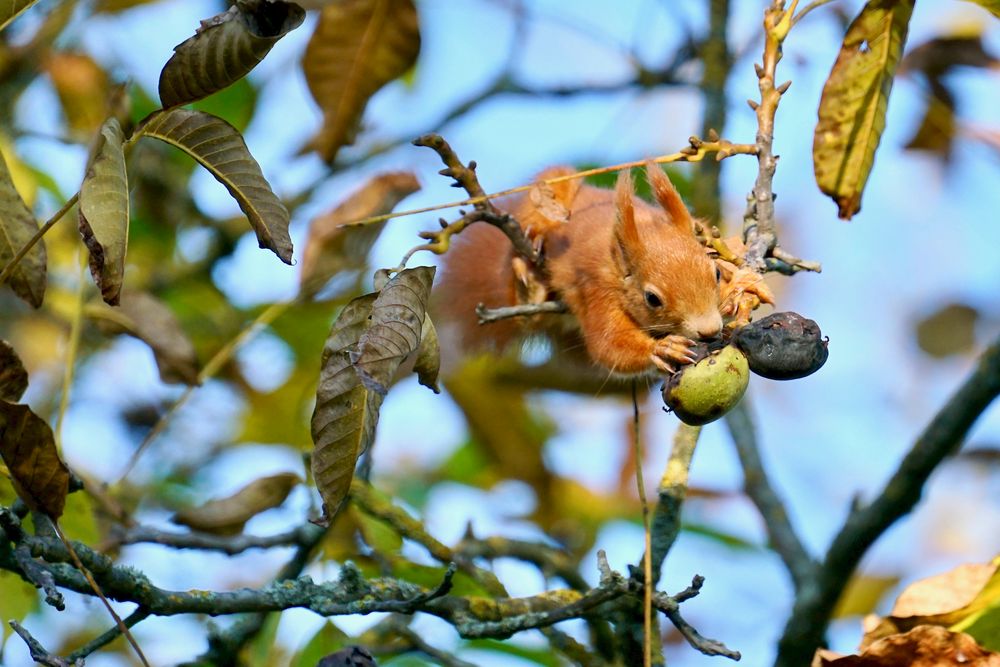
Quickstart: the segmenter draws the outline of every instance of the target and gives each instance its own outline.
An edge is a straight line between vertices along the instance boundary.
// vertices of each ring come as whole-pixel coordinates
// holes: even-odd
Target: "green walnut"
[[[734,346],[728,346],[712,353],[697,363],[683,368],[668,379],[663,386],[662,395],[665,404],[685,423],[691,425],[702,425],[718,419],[735,406],[743,396],[749,381],[749,366],[746,356]]]

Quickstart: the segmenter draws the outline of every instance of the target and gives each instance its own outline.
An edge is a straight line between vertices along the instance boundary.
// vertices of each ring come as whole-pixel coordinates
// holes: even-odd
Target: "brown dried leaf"
[[[246,215],[256,234],[260,248],[270,248],[284,263],[291,264],[292,245],[288,232],[289,212],[271,189],[258,164],[249,151],[239,131],[222,119],[207,113],[189,109],[175,108],[151,114],[137,130],[137,134],[150,136],[175,146],[186,152],[224,185]]]
[[[28,406],[0,401],[0,457],[6,465],[17,493],[29,508],[43,513],[54,519],[62,515],[69,486],[69,471],[59,456],[51,429],[45,421],[33,413]]]
[[[125,333],[141,340],[150,346],[155,356],[161,379],[167,383],[181,382],[191,385],[198,383],[198,367],[195,349],[171,309],[155,297],[145,292],[127,291],[122,294],[120,307],[116,309],[96,304],[86,309],[87,315],[94,319],[103,332],[108,335]]]
[[[921,350],[932,357],[940,358],[952,355],[969,353],[974,350],[976,343],[975,329],[980,317],[979,312],[971,306],[961,303],[948,303],[915,324],[916,339]]]
[[[80,190],[79,207],[79,226],[81,234],[90,254],[90,270],[105,302],[111,305],[118,305],[124,277],[129,223],[129,193],[123,148],[124,136],[118,120],[113,117],[107,120],[101,129],[101,138],[93,155]]]
[[[301,478],[295,473],[281,473],[252,481],[233,494],[225,498],[208,501],[203,505],[178,512],[170,519],[175,523],[187,526],[195,530],[221,535],[232,535],[240,533],[248,520],[260,513],[281,505],[295,486],[301,482]]]
[[[356,353],[351,354],[352,363],[362,383],[368,390],[384,396],[397,370],[404,360],[418,349],[435,270],[432,266],[403,270],[389,281],[373,304],[370,325],[359,340]]]
[[[373,441],[379,408],[383,399],[381,395],[367,390],[362,384],[351,363],[351,353],[368,326],[373,307],[378,294],[372,293],[354,299],[344,307],[331,329],[322,353],[321,370],[311,428],[314,445],[311,467],[316,484],[324,502],[322,523],[325,523],[336,514],[349,491],[358,457]]]
[[[342,271],[359,270],[365,267],[368,253],[384,227],[385,222],[362,226],[340,227],[346,222],[390,212],[401,200],[419,190],[419,184],[413,172],[390,172],[375,176],[359,190],[331,211],[314,219],[311,223],[303,255],[300,279],[300,291],[306,295],[314,295],[334,276]]]
[[[0,340],[0,400],[11,402],[17,402],[22,396],[28,385],[28,375],[17,353],[7,341]]]
[[[440,356],[440,347],[437,332],[430,315],[426,314],[423,322],[414,370],[417,374],[419,383],[429,388],[436,393],[440,393],[438,382],[441,361]]]
[[[38,224],[32,212],[16,189],[11,173],[5,160],[0,154],[0,268],[5,267],[39,230]],[[12,271],[8,279],[10,286],[16,295],[37,309],[43,302],[46,285],[47,262],[44,241],[40,240]]]
[[[812,667],[964,667],[1000,667],[1000,654],[983,649],[972,637],[966,634],[953,632],[941,627],[929,625],[920,625],[904,634],[895,634],[876,641],[859,655],[842,656],[824,649],[818,650],[812,662]]]
[[[897,65],[901,57],[915,0],[869,0],[849,27],[836,61],[825,84],[819,108],[819,117],[814,133],[813,157],[815,178],[820,189],[838,204],[840,218],[849,219],[860,210],[861,198],[885,124],[887,105]]]
[[[164,108],[186,104],[207,96],[230,85],[248,74],[266,55],[278,40],[302,23],[305,13],[298,5],[277,0],[263,2],[234,4],[227,11],[202,22],[195,35],[175,47],[175,52],[161,72],[159,83],[159,95]]]
[[[90,136],[100,128],[108,115],[111,86],[107,73],[95,60],[86,54],[69,52],[53,52],[46,57],[44,67],[59,98],[63,113],[71,130],[81,136]]]
[[[415,62],[421,46],[417,12],[412,0],[343,0],[324,8],[304,54],[303,69],[311,93],[324,114],[323,126],[310,145],[328,162],[333,162],[340,147],[351,143],[369,98],[383,86],[406,72]]]

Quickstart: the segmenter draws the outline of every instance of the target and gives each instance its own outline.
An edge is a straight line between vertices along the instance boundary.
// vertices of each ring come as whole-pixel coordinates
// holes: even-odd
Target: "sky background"
[[[780,307],[815,319],[830,338],[830,359],[819,374],[787,384],[754,377],[749,392],[765,462],[796,526],[813,555],[823,552],[855,497],[871,498],[921,430],[974,364],[974,355],[932,359],[917,349],[913,324],[946,302],[963,301],[980,310],[979,350],[1000,333],[999,152],[959,139],[951,165],[902,148],[917,125],[925,94],[918,80],[900,76],[892,92],[887,125],[859,216],[845,224],[813,182],[810,150],[819,96],[844,31],[823,7],[793,29],[778,76],[794,81],[778,112],[774,147],[781,157],[774,185],[782,245],[797,255],[823,262],[823,274],[772,279]],[[509,3],[501,0],[418,0],[423,46],[412,83],[393,83],[370,102],[361,146],[439,129],[464,159],[476,159],[480,180],[489,192],[520,185],[551,164],[612,164],[675,151],[701,126],[701,99],[693,88],[576,96],[566,99],[497,97],[442,129],[436,124],[451,108],[487,85],[506,66],[514,33]],[[674,51],[682,36],[681,25],[705,26],[702,1],[530,1],[527,40],[513,57],[514,70],[524,83],[539,85],[614,82],[631,75],[625,52],[653,66]],[[778,558],[763,549],[736,550],[704,537],[684,532],[667,560],[664,585],[671,592],[684,588],[696,572],[708,580],[700,596],[684,604],[685,617],[703,633],[743,652],[745,665],[767,665],[791,603],[791,587]],[[968,562],[989,560],[1000,551],[999,479],[995,471],[955,460],[936,472],[916,513],[893,528],[863,560],[863,572],[899,575],[907,582]],[[82,368],[64,428],[64,451],[70,464],[102,479],[116,478],[135,440],[116,420],[117,406],[131,395],[168,396],[178,391],[160,383],[151,355],[141,342],[122,338]],[[315,17],[280,42],[251,77],[261,91],[257,111],[245,137],[278,194],[292,195],[324,172],[318,158],[294,156],[321,120],[297,66]],[[160,2],[78,24],[66,33],[66,46],[82,46],[115,74],[155,91],[159,68],[199,21],[219,11],[216,2]],[[560,428],[544,455],[553,470],[604,490],[615,489],[627,445],[621,436],[632,407],[616,399],[542,394],[536,400]],[[376,447],[375,479],[438,463],[465,440],[464,423],[449,401],[408,380],[392,390],[383,406]],[[539,537],[524,518],[535,502],[529,486],[511,481],[484,492],[454,481],[434,489],[425,512],[429,528],[446,543],[458,539],[470,519],[477,533]],[[206,553],[164,553],[154,546],[133,546],[123,554],[165,588],[222,588],[255,582],[252,573],[277,567],[288,552],[251,553],[232,558]],[[292,236],[300,250],[310,218],[334,206],[377,171],[413,169],[424,187],[400,207],[415,208],[456,199],[432,152],[403,145],[351,172],[328,179],[293,219]],[[213,277],[234,303],[248,305],[292,298],[297,290],[297,269],[279,263],[248,234]],[[743,99],[759,97],[751,60],[759,59],[762,1],[735,0],[730,46],[742,55],[730,75],[728,139],[752,142],[755,119]],[[169,443],[207,443],[234,437],[240,399],[218,382],[200,389],[157,448],[169,457],[186,455]],[[199,477],[206,496],[223,495],[264,474],[302,468],[301,460],[286,449],[248,443],[229,450]],[[917,4],[907,45],[983,25],[988,52],[1000,53],[1000,23],[972,4],[955,1]],[[723,424],[705,427],[691,473],[693,485],[726,492],[741,488],[741,472]],[[998,71],[960,70],[950,76],[966,126],[1000,131]],[[141,624],[136,635],[155,665],[176,662],[201,652],[202,633],[191,619],[153,619]],[[764,544],[764,528],[750,503],[736,493],[724,499],[691,500],[685,518]],[[23,139],[16,146],[26,160],[49,167],[66,194],[78,188],[86,152],[40,139]],[[292,364],[282,341],[265,332],[239,358],[263,387],[288,375]],[[391,267],[437,219],[436,214],[394,219],[374,250],[373,264]],[[677,420],[661,412],[655,395],[644,406],[649,448],[645,477],[654,491]],[[734,230],[756,172],[756,161],[739,155],[723,164],[724,211]],[[19,107],[21,122],[42,133],[59,128],[58,103],[47,82],[38,81]],[[637,523],[607,524],[598,541],[617,570],[637,560],[643,536]],[[43,643],[102,609],[72,596],[68,613],[42,611],[28,625]],[[285,506],[251,520],[247,533],[265,534],[299,522],[309,503],[308,490],[299,487]],[[193,182],[199,205],[213,215],[239,213],[224,189],[203,172]],[[536,594],[546,583],[530,568],[502,560],[497,570],[514,595]],[[322,621],[307,612],[284,613],[278,637],[293,648],[308,639]],[[969,442],[996,447],[1000,441],[1000,410],[993,408],[976,424]],[[853,652],[861,633],[858,617],[833,626],[833,648]],[[445,623],[422,617],[417,623],[428,640],[448,648],[456,636]],[[676,667],[723,663],[683,646],[667,653]],[[6,644],[7,665],[30,665],[20,639]],[[377,622],[374,616],[335,620],[351,633]],[[124,664],[119,657],[96,654],[87,663],[95,667]],[[308,572],[315,578],[335,576],[330,566]],[[861,2],[836,2],[853,17]],[[410,265],[433,263],[433,258],[417,254]]]

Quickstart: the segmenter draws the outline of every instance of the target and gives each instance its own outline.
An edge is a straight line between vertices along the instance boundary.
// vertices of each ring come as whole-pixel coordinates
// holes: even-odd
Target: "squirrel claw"
[[[652,357],[657,368],[668,373],[672,373],[676,370],[674,365],[682,365],[694,363],[698,360],[693,348],[696,342],[683,336],[675,335],[669,335],[656,341]]]

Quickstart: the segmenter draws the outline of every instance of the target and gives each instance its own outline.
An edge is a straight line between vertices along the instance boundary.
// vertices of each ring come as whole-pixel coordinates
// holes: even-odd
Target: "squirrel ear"
[[[659,166],[649,160],[646,164],[647,177],[653,193],[662,208],[668,215],[669,221],[683,231],[690,234],[693,230],[693,221],[689,211],[667,175]]]
[[[615,235],[622,250],[626,262],[640,254],[642,249],[638,229],[636,224],[633,198],[634,194],[634,189],[630,171],[626,169],[620,172],[617,181],[615,191],[615,206],[616,210]]]

